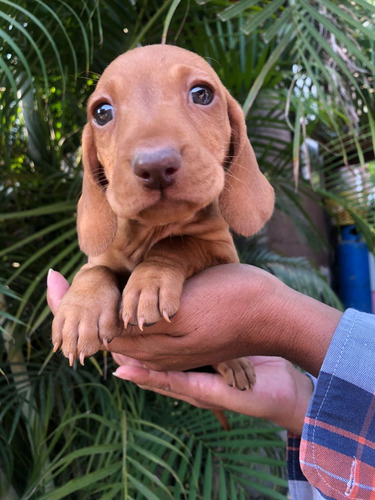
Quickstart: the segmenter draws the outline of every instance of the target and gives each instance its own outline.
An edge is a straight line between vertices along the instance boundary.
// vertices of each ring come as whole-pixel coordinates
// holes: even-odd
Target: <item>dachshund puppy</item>
[[[244,117],[240,106],[230,95],[208,63],[198,55],[174,46],[150,45],[129,51],[115,59],[104,72],[88,102],[88,122],[84,129],[82,141],[84,170],[82,194],[78,204],[77,226],[80,247],[89,259],[75,277],[71,287],[62,301],[52,325],[54,350],[60,347],[71,363],[78,357],[83,365],[85,357],[93,355],[117,335],[125,335],[127,325],[137,325],[141,329],[162,319],[169,322],[178,309],[183,285],[187,278],[210,266],[238,261],[230,230],[245,236],[256,234],[271,216],[274,203],[273,189],[260,170],[247,136]],[[214,368],[225,377],[228,384],[244,390],[254,383],[253,367],[245,358],[221,363]]]

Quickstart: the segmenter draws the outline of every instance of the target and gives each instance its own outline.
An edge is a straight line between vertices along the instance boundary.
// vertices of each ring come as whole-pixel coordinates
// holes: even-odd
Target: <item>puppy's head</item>
[[[152,226],[188,221],[198,211],[219,198],[222,214],[234,231],[247,236],[259,231],[273,211],[273,190],[259,169],[246,133],[245,121],[239,104],[231,97],[207,62],[198,55],[177,47],[162,45],[153,45],[135,49],[124,54],[111,63],[101,77],[88,103],[88,122],[82,135],[84,175],[82,194],[78,207],[78,234],[82,251],[93,256],[103,253],[116,235],[118,217],[133,220]]]

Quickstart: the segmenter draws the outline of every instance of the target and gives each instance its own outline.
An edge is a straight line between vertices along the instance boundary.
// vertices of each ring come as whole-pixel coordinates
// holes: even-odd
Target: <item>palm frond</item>
[[[56,355],[52,356],[50,342],[50,314],[45,302],[45,277],[50,266],[55,266],[70,279],[84,259],[77,246],[74,211],[81,187],[80,158],[80,135],[85,119],[85,103],[98,77],[110,60],[137,44],[161,42],[163,33],[169,43],[177,43],[207,58],[235,97],[244,105],[250,137],[261,166],[277,190],[277,207],[293,218],[300,231],[310,243],[325,244],[301,200],[301,194],[330,199],[347,211],[369,241],[374,242],[373,217],[373,159],[375,128],[373,117],[374,95],[370,89],[374,71],[372,25],[375,9],[368,1],[345,2],[297,0],[293,2],[260,0],[180,2],[176,0],[155,1],[39,0],[0,0],[0,151],[0,218],[2,225],[0,251],[2,307],[0,352],[5,361],[1,369],[0,439],[5,446],[0,446],[0,494],[15,498],[177,498],[286,498],[284,443],[278,429],[265,422],[230,414],[232,432],[224,433],[211,413],[140,390],[131,384],[102,378],[112,367],[110,358],[99,355],[83,369],[72,370]],[[240,245],[242,260],[264,268],[295,288],[336,307],[342,307],[323,277],[304,259],[289,259],[249,245]],[[340,185],[342,164],[351,172],[367,171],[360,196],[356,190],[345,196]],[[302,162],[311,163],[310,180],[300,179],[297,193],[293,176],[293,159],[296,173]],[[311,137],[320,143],[320,157],[307,156],[299,148]]]
[[[30,76],[29,81],[32,90],[34,78],[30,75],[41,74],[45,92],[48,97],[50,83],[47,72],[51,70],[51,62],[54,61],[62,82],[62,89],[66,89],[67,75],[78,75],[78,59],[83,56],[85,62],[84,66],[88,69],[93,50],[87,35],[88,30],[82,21],[82,16],[86,16],[89,24],[97,8],[96,2],[92,2],[90,9],[86,3],[83,9],[81,3],[70,5],[62,0],[55,2],[53,6],[48,2],[38,0],[32,4],[25,2],[15,2],[11,0],[1,0],[2,10],[0,15],[4,28],[1,32],[1,37],[4,53],[7,53],[7,66],[12,74],[21,75],[25,73]],[[76,22],[69,25],[65,21],[72,17]],[[65,51],[59,51],[61,45],[65,45]],[[73,32],[72,27],[78,28]],[[76,43],[81,39],[83,43]],[[27,93],[31,89],[26,88]],[[63,60],[61,54],[65,55]],[[13,96],[16,100],[18,96]],[[7,35],[11,32],[11,36]]]
[[[233,428],[231,432],[223,431],[211,412],[195,409],[184,403],[175,403],[169,399],[154,395],[154,410],[150,416],[143,391],[130,383],[124,383],[113,378],[104,383],[90,383],[94,376],[89,369],[74,371],[56,360],[47,366],[43,374],[37,373],[38,366],[30,363],[28,367],[28,391],[23,393],[10,374],[7,386],[0,389],[3,404],[0,416],[0,433],[10,447],[22,443],[18,455],[7,458],[8,477],[17,477],[17,463],[25,459],[29,450],[34,450],[27,477],[20,478],[18,484],[24,491],[23,498],[65,498],[78,492],[97,498],[116,493],[123,499],[125,488],[129,498],[190,498],[193,491],[196,498],[206,498],[209,488],[215,497],[221,487],[246,496],[249,486],[254,493],[267,493],[270,498],[286,498],[286,480],[279,477],[284,475],[285,444],[272,425],[235,414],[229,416]],[[274,487],[269,486],[269,479],[274,479]],[[59,422],[56,426],[53,422],[57,415]],[[30,419],[31,404],[34,417]]]
[[[292,288],[316,299],[338,309],[342,309],[342,305],[339,299],[333,291],[327,280],[318,269],[314,268],[312,264],[304,257],[293,257],[283,256],[277,253],[265,249],[251,241],[244,241],[240,247],[240,257],[243,262],[247,262],[268,271]]]
[[[249,112],[257,97],[264,88],[265,79],[277,66],[279,69],[288,67],[291,89],[286,109],[286,118],[291,122],[291,129],[294,133],[293,157],[297,174],[299,169],[299,146],[305,138],[303,127],[307,126],[312,137],[324,141],[322,145],[327,146],[327,140],[323,139],[322,128],[334,135],[340,148],[345,165],[347,152],[344,142],[345,135],[350,133],[360,165],[364,165],[364,146],[375,150],[375,136],[372,116],[374,109],[374,97],[371,84],[375,70],[371,49],[375,36],[371,29],[375,14],[374,6],[367,2],[338,5],[332,1],[318,2],[297,1],[287,5],[283,2],[251,1],[243,0],[220,12],[219,17],[224,21],[230,21],[241,15],[242,21],[241,30],[248,35],[263,33],[268,47],[272,47],[272,51],[257,78],[252,85],[244,104],[245,113]],[[366,125],[370,127],[366,145],[362,140],[355,140]]]

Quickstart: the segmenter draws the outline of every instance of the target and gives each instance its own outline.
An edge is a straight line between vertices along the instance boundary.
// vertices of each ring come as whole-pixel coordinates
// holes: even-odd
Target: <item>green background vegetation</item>
[[[278,209],[290,216],[310,244],[326,245],[301,201],[301,193],[320,201],[329,198],[351,215],[371,247],[375,241],[373,199],[366,191],[360,199],[354,193],[337,194],[338,168],[358,165],[368,174],[375,143],[373,78],[375,71],[374,3],[367,1],[243,0],[235,1],[77,0],[0,0],[0,308],[0,498],[9,499],[178,499],[281,499],[286,498],[285,445],[278,429],[266,422],[231,414],[232,432],[222,431],[211,413],[143,391],[110,375],[114,369],[111,358],[100,353],[83,368],[71,369],[60,355],[51,355],[50,332],[51,316],[45,302],[45,279],[50,266],[71,278],[85,259],[78,249],[75,227],[75,209],[81,186],[80,136],[85,120],[85,104],[101,72],[114,57],[139,44],[160,43],[161,39],[197,52],[209,60],[233,95],[243,104],[251,138],[260,165],[276,189]],[[262,238],[237,242],[243,259],[271,271],[292,286],[340,308],[340,302],[323,277],[305,258],[287,258],[268,251]],[[310,148],[308,138],[319,142],[319,153]]]

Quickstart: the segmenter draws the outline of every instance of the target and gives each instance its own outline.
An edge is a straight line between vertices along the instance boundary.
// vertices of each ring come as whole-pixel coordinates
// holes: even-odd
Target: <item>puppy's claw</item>
[[[123,320],[124,322],[124,328],[127,329],[130,319],[130,317],[128,313],[124,316]]]
[[[75,357],[73,353],[69,353],[69,357],[68,355],[69,360],[69,364],[72,368],[74,361],[74,359]]]
[[[169,323],[171,323],[171,321],[168,314],[166,310],[165,309],[162,311],[162,315],[165,321]]]
[[[81,365],[84,366],[85,357],[84,353],[81,352],[79,357]]]
[[[106,350],[108,350],[108,341],[107,337],[104,337],[102,340],[102,342]]]
[[[58,342],[54,343],[53,348],[53,353],[56,353],[60,346],[60,344],[61,343]]]
[[[138,325],[139,329],[143,332],[144,320],[145,322],[144,317],[140,317],[138,320]]]

